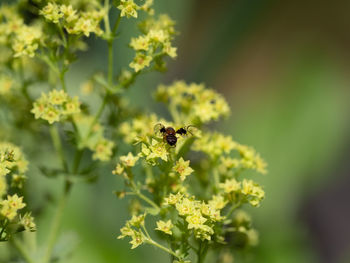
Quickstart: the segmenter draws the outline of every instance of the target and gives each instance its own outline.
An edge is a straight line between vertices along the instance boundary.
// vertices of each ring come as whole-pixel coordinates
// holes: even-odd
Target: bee
[[[177,142],[177,139],[176,134],[178,134],[182,136],[187,136],[185,135],[191,134],[192,136],[192,132],[190,131],[191,125],[180,128],[176,130],[172,127],[165,127],[163,124],[159,123],[155,125],[154,130],[157,135],[159,135],[163,136],[163,140],[169,144],[170,146],[175,147]]]

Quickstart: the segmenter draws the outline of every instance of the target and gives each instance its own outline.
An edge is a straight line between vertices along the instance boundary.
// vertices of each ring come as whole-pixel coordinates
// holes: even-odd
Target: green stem
[[[135,191],[135,193],[136,195],[147,203],[154,207],[155,209],[160,210],[160,207],[147,197],[140,192],[139,191]]]
[[[205,259],[208,249],[207,249],[208,247],[206,243],[203,244],[202,240],[201,242],[200,240],[200,245],[198,250],[197,253],[198,260],[197,258],[197,263],[203,263]]]
[[[53,143],[56,151],[60,159],[65,172],[68,173],[68,167],[64,154],[60,137],[58,131],[57,126],[53,125],[51,125],[50,128],[50,132]]]
[[[230,217],[234,210],[241,206],[241,204],[239,201],[237,204],[233,205],[225,216],[226,218]]]
[[[64,69],[60,72],[59,76],[62,88],[66,93],[67,91],[65,80],[65,74],[66,70]]]
[[[60,72],[54,63],[45,55],[38,55],[37,57],[46,63],[51,69],[51,70],[57,74],[57,76],[60,76]]]
[[[66,49],[67,47],[67,41],[63,30],[60,24],[56,25],[58,26],[59,32],[62,38],[63,42],[63,45]]]
[[[82,158],[83,154],[83,150],[81,149],[77,149],[76,152],[73,165],[72,173],[75,174],[77,173],[79,168],[80,162]]]
[[[172,255],[178,259],[180,259],[176,253],[170,249],[163,246],[153,240],[154,239],[147,238],[146,241],[146,243],[148,243],[157,247],[168,253]]]
[[[6,228],[8,224],[9,223],[7,219],[6,220],[5,218],[4,223],[1,224],[2,230],[1,228],[0,235],[0,242],[2,240],[2,236],[5,231]]]
[[[52,253],[57,237],[59,229],[63,215],[64,209],[66,205],[68,197],[72,187],[72,183],[68,180],[65,181],[64,191],[59,201],[59,202],[55,216],[52,222],[51,228],[48,239],[47,246],[44,257],[42,261],[42,263],[49,263],[51,258]]]
[[[200,241],[198,250],[197,251],[197,262],[200,263],[202,262],[202,257],[201,259],[202,251],[202,241]]]
[[[120,12],[118,16],[118,17],[114,25],[112,30],[113,36],[115,35],[119,26],[119,24],[121,20]]]
[[[108,39],[107,45],[108,43],[108,82],[109,88],[112,88],[113,82],[113,39],[109,40]]]
[[[109,0],[105,0],[104,4],[105,12],[104,20],[105,28],[107,35],[109,36],[111,31],[110,29],[109,14]]]
[[[35,262],[31,257],[28,251],[26,250],[21,242],[14,238],[13,237],[10,241],[14,248],[20,253],[24,260],[28,263],[35,263]]]

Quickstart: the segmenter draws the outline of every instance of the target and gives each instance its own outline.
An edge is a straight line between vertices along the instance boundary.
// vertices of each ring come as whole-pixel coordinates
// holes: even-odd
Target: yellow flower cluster
[[[53,90],[48,94],[42,93],[40,98],[37,99],[33,104],[33,108],[31,111],[35,116],[35,120],[40,118],[45,120],[49,122],[49,124],[62,120],[80,112],[80,102],[78,101],[78,97],[71,98],[62,90]]]
[[[144,222],[146,214],[143,214],[138,216],[134,215],[130,220],[126,222],[125,226],[121,229],[121,234],[122,235],[118,236],[118,239],[124,238],[128,236],[132,238],[131,239],[130,243],[132,246],[131,248],[133,249],[137,247],[142,244],[145,240],[145,236],[144,235],[140,229],[143,225],[144,227]]]
[[[6,176],[9,175],[11,176],[11,185],[16,187],[21,188],[24,181],[26,177],[24,175],[28,168],[28,163],[19,147],[16,146],[10,143],[4,142],[0,142],[0,201],[4,193],[5,195],[8,187],[6,180]]]
[[[79,11],[74,9],[72,5],[59,5],[55,3],[49,2],[41,11],[40,9],[40,14],[44,16],[47,20],[64,27],[69,34],[74,34],[78,35],[83,34],[88,37],[91,33],[95,33],[97,35],[101,35],[104,33],[100,27],[100,23],[103,18],[105,14],[105,10],[103,8],[86,11]]]
[[[204,134],[200,137],[201,138],[196,139],[193,145],[192,149],[195,151],[200,151],[205,153],[213,159],[215,159],[220,156],[222,156],[225,154],[229,154],[232,150],[236,148],[237,144],[235,141],[233,141],[231,136],[224,136],[223,134],[216,132],[213,133],[209,132]]]
[[[93,151],[93,160],[108,161],[111,159],[113,153],[113,149],[115,145],[113,141],[109,140],[104,137],[104,128],[98,123],[94,123],[94,117],[89,115],[81,114],[77,114],[73,116],[73,117],[76,124],[79,135],[78,148],[80,149],[87,148]]]
[[[7,142],[0,142],[0,224],[4,223],[2,221],[1,217],[5,218],[15,225],[18,224],[22,226],[27,230],[31,231],[35,230],[35,225],[33,219],[28,212],[22,216],[17,212],[27,205],[23,202],[23,197],[18,196],[16,193],[12,195],[8,194],[8,188],[11,186],[6,183],[10,182],[13,187],[21,188],[23,183],[26,178],[24,174],[28,168],[28,163],[19,147]],[[6,233],[13,230],[4,228],[6,229],[2,230]],[[7,198],[3,199],[6,194],[7,194]]]
[[[167,104],[172,114],[177,114],[173,118],[177,118],[184,123],[207,123],[213,120],[218,120],[220,117],[228,115],[230,111],[229,107],[225,99],[218,93],[212,89],[208,89],[202,84],[194,84],[196,83],[187,84],[183,81],[177,81],[168,86],[162,85],[159,86],[156,93],[156,99]]]
[[[38,48],[43,35],[41,27],[39,24],[33,25],[26,25],[23,20],[20,16],[15,6],[8,6],[4,5],[0,7],[0,45],[7,45],[11,46],[14,52],[14,57],[26,56],[33,57],[35,54],[35,52]]]
[[[220,157],[220,163],[219,170],[222,174],[226,174],[227,177],[232,177],[233,173],[232,170],[234,169],[238,170],[247,169],[251,169],[263,174],[266,174],[266,163],[255,150],[254,148],[243,145],[238,143],[233,140],[231,136],[224,136],[223,134],[215,132],[216,133],[206,133],[199,138],[193,143],[192,150],[197,151],[202,151],[215,160]],[[232,158],[227,155],[232,153],[235,149],[240,155],[236,158]]]
[[[217,203],[211,202],[206,203],[202,201],[195,200],[194,197],[189,198],[180,193],[175,194],[177,195],[171,194],[166,198],[164,200],[164,204],[169,205],[175,206],[176,210],[177,210],[179,215],[186,219],[188,230],[193,229],[195,237],[202,240],[211,240],[211,236],[215,233],[213,229],[215,222],[220,222],[225,218],[220,215],[220,210],[224,207],[217,206]]]
[[[225,193],[230,195],[234,194],[238,194],[240,196],[238,197],[233,198],[235,199],[239,199],[241,203],[249,202],[252,206],[258,207],[265,196],[265,192],[263,190],[261,186],[251,180],[247,180],[245,179],[244,178],[242,182],[239,182],[235,179],[227,179],[224,183],[220,183],[220,187]],[[229,199],[233,199],[232,198],[229,197]]]
[[[236,148],[238,151],[242,159],[241,160],[241,166],[248,169],[253,169],[263,174],[267,173],[266,169],[267,165],[266,163],[255,150],[254,148],[244,145],[238,144]]]
[[[145,68],[150,66],[151,62],[154,61],[155,63],[155,68],[158,70],[163,70],[165,66],[163,59],[164,56],[168,56],[174,59],[177,55],[176,52],[176,48],[172,46],[173,35],[175,34],[174,26],[174,22],[166,15],[161,15],[157,21],[153,18],[145,21],[141,26],[142,32],[144,34],[136,38],[132,38],[129,46],[137,52],[133,60],[129,65],[136,72],[138,72]]]

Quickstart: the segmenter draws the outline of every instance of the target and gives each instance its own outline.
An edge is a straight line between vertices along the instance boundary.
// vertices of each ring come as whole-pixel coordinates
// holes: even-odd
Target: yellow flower
[[[109,161],[112,155],[112,150],[114,146],[114,143],[111,141],[104,138],[101,138],[95,146],[94,149],[93,159],[95,160],[97,159],[101,161]]]
[[[172,58],[178,57],[177,56],[177,49],[176,47],[172,47],[170,42],[166,42],[165,44],[164,42],[163,51],[163,52],[170,56]]]
[[[138,216],[134,215],[132,216],[131,220],[129,220],[130,225],[134,226],[138,228],[144,225],[144,221],[146,216],[146,214],[142,214]]]
[[[68,100],[64,105],[64,107],[62,113],[68,115],[70,115],[80,113],[80,103],[78,97],[74,97],[72,98],[68,98]]]
[[[62,90],[52,90],[48,95],[48,99],[51,104],[56,105],[61,105],[67,101],[68,97],[68,95]]]
[[[153,139],[152,142],[152,143],[149,148],[150,152],[150,153],[147,157],[147,159],[151,159],[160,158],[165,161],[168,161],[168,152],[166,146],[167,145],[163,142],[159,142]]]
[[[248,202],[253,206],[259,206],[262,199],[264,199],[265,195],[265,193],[261,187],[262,186],[260,186],[252,181],[253,180],[248,180],[244,179],[242,183],[242,194],[246,195],[247,199],[248,197]]]
[[[211,200],[209,200],[208,204],[215,209],[220,210],[224,208],[226,206],[227,202],[228,201],[225,201],[223,196],[219,195],[214,195]]]
[[[54,124],[52,123],[60,121],[60,113],[57,109],[52,106],[48,106],[45,110],[43,115],[42,117],[43,119],[48,121],[49,123],[50,124]]]
[[[172,194],[168,195],[170,196],[166,198],[164,200],[164,205],[174,205],[181,201],[183,197],[183,196],[184,195],[179,192],[176,195]]]
[[[63,4],[63,5],[60,6],[60,11],[63,15],[68,23],[72,22],[77,19],[77,15],[76,13],[77,11],[73,9],[72,5],[68,5],[68,6]]]
[[[241,189],[241,183],[236,181],[235,179],[228,179],[224,182],[226,183],[221,183],[219,184],[220,188],[224,189],[225,193],[237,192],[238,191]]]
[[[198,211],[194,211],[196,212],[192,213],[186,217],[186,221],[188,222],[188,229],[199,229],[203,227],[203,225],[207,220],[207,219],[203,217],[201,213]]]
[[[60,10],[59,6],[57,4],[49,2],[42,10],[41,9],[39,13],[44,16],[47,20],[51,21],[54,23],[59,23],[59,19],[63,17],[63,15]]]
[[[144,238],[142,234],[140,232],[136,231],[135,232],[134,230],[133,235],[131,235],[132,241],[131,239],[130,244],[132,244],[131,250],[132,249],[133,249],[137,247],[143,243],[144,242]]]
[[[9,219],[10,221],[14,219],[13,218],[17,216],[17,211],[23,208],[27,204],[23,203],[23,197],[18,197],[17,194],[11,195],[13,196],[8,195],[6,199],[0,202],[0,204],[2,207],[0,211],[0,215],[1,214]]]
[[[117,8],[122,11],[121,12],[120,16],[122,17],[127,16],[127,18],[128,18],[132,17],[137,18],[138,14],[137,13],[138,8],[139,10],[139,6],[136,4],[135,4],[133,0],[121,0],[120,4]]]
[[[146,36],[140,36],[137,38],[132,38],[130,43],[130,47],[132,47],[135,51],[142,50],[147,51],[149,47],[149,38]]]
[[[172,235],[172,233],[171,229],[173,228],[173,224],[172,224],[171,220],[169,220],[166,222],[165,222],[161,220],[156,222],[157,226],[156,230],[162,231],[163,232],[169,235]]]
[[[120,164],[118,163],[115,168],[112,172],[113,174],[117,175],[121,175],[124,171],[124,167]]]
[[[131,227],[129,223],[127,222],[125,226],[120,229],[121,233],[121,235],[120,235],[116,238],[121,239],[127,236],[132,236],[134,231]]]
[[[138,156],[132,156],[134,155],[130,152],[127,154],[129,155],[123,156],[120,157],[120,161],[126,166],[132,167],[136,165],[135,164],[139,158]]]
[[[146,67],[148,67],[150,64],[152,60],[152,57],[144,54],[142,53],[137,53],[133,60],[129,65],[130,67],[134,69],[135,72],[138,72]]]
[[[26,213],[23,217],[21,215],[20,218],[20,224],[26,229],[24,230],[31,231],[35,231],[36,229],[36,224],[34,223],[34,219],[31,215],[30,213]]]
[[[181,180],[184,181],[188,175],[190,175],[193,171],[194,170],[190,167],[189,166],[190,161],[183,161],[185,160],[181,157],[176,163],[174,167],[173,166],[173,170],[177,172],[180,176]]]
[[[180,202],[176,203],[175,206],[179,214],[179,215],[183,216],[184,215],[188,215],[193,214],[197,207],[196,202],[187,198],[183,198]]]

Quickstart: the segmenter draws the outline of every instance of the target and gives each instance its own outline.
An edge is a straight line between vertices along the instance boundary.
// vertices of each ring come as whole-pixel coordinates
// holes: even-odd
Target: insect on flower
[[[154,128],[155,134],[158,135],[163,136],[163,140],[165,141],[171,146],[175,147],[177,142],[177,139],[176,134],[178,134],[182,136],[185,136],[189,134],[193,135],[192,131],[191,133],[191,128],[195,128],[194,127],[190,125],[188,126],[182,127],[176,130],[172,127],[165,127],[163,124],[159,123],[154,126]]]

